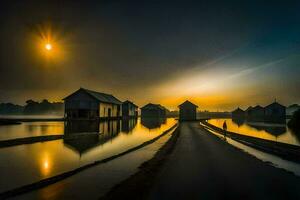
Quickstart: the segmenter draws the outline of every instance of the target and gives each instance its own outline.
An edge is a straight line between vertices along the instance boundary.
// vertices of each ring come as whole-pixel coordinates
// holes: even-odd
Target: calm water
[[[47,135],[64,134],[64,122],[24,122],[24,123],[16,125],[8,125],[0,126],[0,140],[4,140],[18,138],[26,137],[39,136]]]
[[[239,120],[230,119],[226,118],[228,119],[214,119],[208,120],[208,123],[212,124],[218,127],[222,128],[223,126],[224,121],[226,120],[227,128],[228,131],[234,132],[242,134],[260,138],[292,144],[300,146],[300,137],[296,135],[291,131],[288,128],[286,124],[276,124],[260,122],[250,122]]]
[[[12,199],[22,199],[20,200],[29,199],[50,199],[54,200],[71,199],[98,199],[105,194],[115,185],[119,183],[138,171],[140,165],[146,161],[151,159],[155,154],[159,148],[163,146],[170,137],[172,132],[169,132],[168,134],[162,137],[155,142],[140,149],[125,155],[119,158],[103,164],[92,167],[64,180],[54,184],[50,185],[39,190],[35,190],[31,192],[17,197]]]
[[[33,182],[62,173],[94,161],[109,157],[113,155],[126,150],[140,144],[157,136],[175,124],[176,120],[172,118],[162,120],[140,120],[116,121],[104,122],[99,124],[91,123],[60,123],[60,128],[65,134],[69,134],[81,132],[101,132],[99,136],[92,135],[92,136],[74,140],[60,140],[5,148],[0,149],[0,177],[10,177],[6,179],[0,178],[0,192]],[[52,122],[42,122],[47,124],[51,127]],[[30,132],[27,128],[24,131]],[[57,127],[56,123],[52,124]]]
[[[16,119],[51,119],[62,118],[64,117],[63,113],[62,115],[57,115],[46,114],[42,115],[0,115],[0,118]]]

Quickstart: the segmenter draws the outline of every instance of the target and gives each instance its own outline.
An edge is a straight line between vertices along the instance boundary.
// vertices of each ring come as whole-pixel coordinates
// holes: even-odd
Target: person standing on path
[[[226,140],[227,126],[226,119],[223,124],[224,136],[225,141]]]

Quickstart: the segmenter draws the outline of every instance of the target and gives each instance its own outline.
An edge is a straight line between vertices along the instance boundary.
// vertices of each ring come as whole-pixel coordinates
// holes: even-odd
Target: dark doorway
[[[110,119],[111,115],[111,108],[108,108],[108,116]]]
[[[78,112],[78,118],[88,118],[89,114],[89,110],[83,109],[79,109]]]

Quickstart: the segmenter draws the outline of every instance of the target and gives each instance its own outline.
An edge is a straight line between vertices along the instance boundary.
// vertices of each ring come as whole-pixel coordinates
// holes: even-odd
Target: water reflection
[[[117,120],[113,120],[109,121],[98,122],[94,121],[71,121],[65,122],[65,134],[84,133],[82,132],[91,133],[100,133],[96,135],[89,135],[87,134],[86,136],[74,139],[64,139],[63,141],[65,146],[71,149],[80,155],[81,155],[96,147],[105,143],[109,141],[112,141],[120,132],[121,131],[120,126],[121,121]]]
[[[63,134],[64,132],[64,123],[62,122],[25,122],[23,123],[18,125],[0,126],[0,140],[4,140],[17,138],[28,137],[39,136],[50,135]]]
[[[0,177],[8,177],[10,179],[0,178],[0,192],[37,181],[41,179],[53,176],[102,159],[118,154],[152,139],[171,127],[178,122],[172,118],[167,119],[165,124],[162,124],[159,129],[149,129],[142,125],[140,117],[135,125],[130,125],[136,122],[129,122],[129,134],[120,130],[122,121],[113,121],[96,124],[65,124],[60,121],[61,134],[65,129],[65,134],[72,134],[76,132],[84,132],[88,131],[101,133],[99,135],[86,133],[94,137],[83,137],[77,140],[58,140],[46,142],[15,146],[7,148],[2,148],[0,152]],[[47,122],[43,122],[43,124],[54,125],[58,123]]]
[[[42,153],[41,158],[40,156],[41,160],[40,162],[41,162],[40,166],[41,174],[43,174],[43,176],[48,176],[49,172],[50,174],[51,168],[51,162],[50,162],[51,160],[49,156],[49,153],[46,152]]]
[[[149,129],[161,128],[160,127],[161,125],[166,123],[166,118],[154,118],[142,117],[141,120],[141,124],[145,127]]]
[[[239,128],[241,126],[245,123],[245,119],[243,118],[232,118],[232,122],[236,124]]]
[[[258,124],[253,124],[247,123],[248,126],[249,124],[249,126],[254,128],[259,131],[266,131],[266,132],[271,134],[272,135],[277,137],[278,136],[284,134],[287,130],[285,125],[284,123],[281,127],[280,125],[278,126],[266,125],[266,126]]]
[[[64,134],[72,134],[76,133],[91,132],[99,132],[99,123],[98,123],[94,121],[66,121],[64,125]]]
[[[276,136],[276,137],[283,134],[287,131],[286,124],[284,123],[271,124],[273,123],[256,122],[246,121],[245,119],[241,118],[232,118],[232,122],[238,126],[239,127],[240,127],[244,124],[245,124],[259,131],[265,131],[270,134]]]
[[[249,121],[242,119],[236,119],[232,118],[234,119],[215,119],[208,120],[208,122],[218,127],[222,128],[222,123],[226,120],[227,126],[227,130],[229,131],[260,138],[276,141],[278,141],[291,144],[300,145],[300,137],[297,137],[293,132],[288,129],[286,123],[275,123],[257,122]]]
[[[137,118],[132,118],[134,119],[126,119],[122,120],[122,132],[127,133],[131,133],[132,131],[135,127],[137,123]]]

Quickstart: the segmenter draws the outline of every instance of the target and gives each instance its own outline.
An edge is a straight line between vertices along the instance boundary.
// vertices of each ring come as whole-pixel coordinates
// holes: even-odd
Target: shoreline
[[[90,132],[86,133],[77,133],[65,135],[66,134],[55,135],[37,136],[29,137],[19,138],[4,140],[0,140],[0,148],[3,148],[15,146],[27,144],[32,144],[42,142],[46,142],[55,140],[66,139],[77,139],[83,137],[88,137],[94,135],[101,135],[101,133],[94,132]]]
[[[236,141],[248,146],[255,148],[264,152],[270,153],[278,156],[284,159],[300,163],[300,146],[269,140],[264,139],[240,134],[234,132],[226,131],[207,122],[202,122],[206,127],[223,135],[223,137],[226,133],[226,137],[228,137]]]

